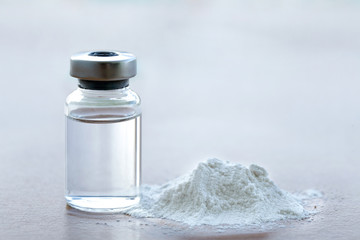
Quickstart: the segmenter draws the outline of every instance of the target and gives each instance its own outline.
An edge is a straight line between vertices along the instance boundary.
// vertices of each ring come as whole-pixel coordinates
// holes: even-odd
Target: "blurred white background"
[[[71,54],[84,50],[115,49],[133,52],[138,56],[138,76],[131,81],[131,86],[143,99],[143,180],[147,183],[160,183],[179,175],[195,166],[197,162],[212,157],[248,164],[253,162],[264,166],[278,178],[286,172],[305,171],[314,168],[321,172],[321,164],[340,164],[360,158],[360,99],[359,95],[360,85],[360,1],[206,1],[93,1],[2,1],[0,9],[0,68],[2,92],[1,97],[1,140],[6,156],[13,156],[13,152],[27,152],[40,164],[50,164],[60,168],[53,170],[62,182],[64,150],[64,128],[63,103],[67,95],[76,88],[77,80],[69,77],[69,58]]]

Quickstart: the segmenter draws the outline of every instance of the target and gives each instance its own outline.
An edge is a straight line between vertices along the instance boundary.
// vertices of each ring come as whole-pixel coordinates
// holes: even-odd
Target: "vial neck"
[[[87,98],[93,98],[97,99],[102,98],[102,99],[113,98],[118,98],[128,94],[131,91],[129,87],[120,88],[120,89],[101,90],[86,89],[78,87],[78,91],[80,91],[81,95]]]
[[[129,86],[129,79],[120,80],[110,81],[97,81],[89,80],[79,79],[79,85],[78,83],[79,88],[83,89],[92,90],[112,90],[121,89],[125,88]]]

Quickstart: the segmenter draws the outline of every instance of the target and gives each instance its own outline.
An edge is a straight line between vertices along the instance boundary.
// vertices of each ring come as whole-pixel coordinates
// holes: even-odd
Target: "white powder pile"
[[[139,204],[127,210],[126,213],[136,217],[147,217],[164,218],[173,220],[188,224],[192,226],[204,224],[210,225],[231,224],[242,225],[257,224],[279,220],[288,219],[295,219],[304,217],[306,212],[301,204],[294,196],[279,188],[269,179],[265,169],[256,165],[252,165],[248,168],[238,164],[234,164],[216,159],[210,159],[205,162],[199,164],[197,168],[190,173],[169,182],[161,186],[144,186],[142,193],[142,198]]]

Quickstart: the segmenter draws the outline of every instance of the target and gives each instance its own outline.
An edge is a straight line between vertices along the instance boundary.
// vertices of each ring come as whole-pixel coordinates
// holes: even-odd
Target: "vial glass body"
[[[82,210],[96,212],[115,212],[135,204],[139,201],[138,190],[140,184],[141,158],[141,118],[140,99],[136,93],[126,87],[121,89],[107,90],[91,90],[79,88],[69,95],[65,104],[66,126],[66,189],[65,198],[70,206]]]

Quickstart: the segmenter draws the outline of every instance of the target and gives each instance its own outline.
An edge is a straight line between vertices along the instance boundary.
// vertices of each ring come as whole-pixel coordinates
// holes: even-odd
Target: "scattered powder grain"
[[[139,204],[125,211],[126,213],[136,217],[146,217],[165,218],[188,224],[192,226],[205,224],[210,225],[239,225],[258,224],[286,219],[299,219],[305,216],[306,212],[298,199],[289,193],[277,187],[268,177],[267,171],[263,168],[256,165],[252,165],[248,168],[241,165],[222,161],[217,159],[210,159],[205,162],[199,163],[196,169],[190,173],[175,179],[161,186],[144,186],[142,190],[142,197]]]

